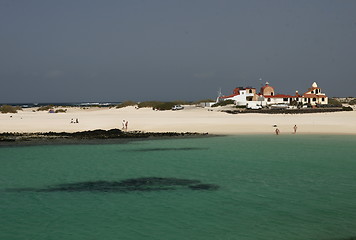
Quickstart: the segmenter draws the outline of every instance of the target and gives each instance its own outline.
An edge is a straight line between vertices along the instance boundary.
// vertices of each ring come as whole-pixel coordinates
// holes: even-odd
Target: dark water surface
[[[56,145],[9,147],[0,147],[0,239],[12,240],[33,239],[39,240],[116,239],[205,239],[282,239],[298,240],[305,239],[349,239],[356,235],[356,136],[320,136],[282,135],[278,136],[245,136],[137,141],[123,144],[81,145]]]

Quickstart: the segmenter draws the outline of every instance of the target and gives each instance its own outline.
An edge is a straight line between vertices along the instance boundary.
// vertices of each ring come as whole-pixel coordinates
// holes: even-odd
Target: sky
[[[205,99],[215,99],[220,88],[224,95],[230,95],[235,87],[248,86],[259,88],[268,81],[277,94],[294,94],[296,90],[303,93],[315,82],[330,97],[341,97],[356,96],[356,1],[350,0],[154,0],[0,0],[0,102],[73,102],[96,101],[147,101],[152,100],[165,101],[180,100],[193,101]]]

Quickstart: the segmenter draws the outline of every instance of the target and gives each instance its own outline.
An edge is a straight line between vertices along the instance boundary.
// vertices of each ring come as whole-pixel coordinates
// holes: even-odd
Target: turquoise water
[[[332,136],[272,135],[268,136],[243,136],[137,141],[125,144],[25,146],[24,147],[0,147],[0,239],[13,240],[34,239],[38,240],[119,239],[160,239],[164,240],[177,239],[237,239],[241,240],[256,239],[346,239],[356,235],[356,136]],[[134,189],[123,187],[123,180],[134,181],[143,177],[153,180],[161,179],[169,181],[149,189]],[[193,190],[190,186],[177,183],[192,180],[206,186],[219,186],[214,188],[200,188]],[[100,186],[114,183],[121,187],[118,191],[101,189]],[[66,189],[63,184],[73,184],[71,190]],[[99,188],[92,189],[93,184],[99,184]]]

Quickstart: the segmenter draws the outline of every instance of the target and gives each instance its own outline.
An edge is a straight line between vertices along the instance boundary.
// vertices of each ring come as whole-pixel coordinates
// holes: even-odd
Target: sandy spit
[[[277,125],[280,130],[281,134],[291,134],[293,131],[293,126],[298,125],[297,134],[356,134],[356,112],[343,112],[323,113],[301,114],[261,114],[257,113],[237,114],[232,115],[220,111],[220,108],[203,108],[192,106],[185,106],[185,109],[177,111],[155,111],[149,108],[136,109],[133,107],[128,107],[120,109],[112,108],[98,108],[94,107],[86,109],[76,108],[68,108],[67,113],[53,113],[33,111],[34,109],[29,108],[14,114],[0,114],[0,132],[17,132],[21,133],[32,132],[71,132],[100,129],[108,130],[115,128],[121,129],[123,120],[128,121],[128,131],[163,132],[194,132],[214,134],[236,135],[241,134],[274,134],[275,127],[272,125]],[[75,122],[77,118],[79,123],[71,123],[72,118]]]

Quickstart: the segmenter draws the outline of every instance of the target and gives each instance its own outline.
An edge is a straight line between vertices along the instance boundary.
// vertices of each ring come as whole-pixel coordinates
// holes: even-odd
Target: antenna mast
[[[221,89],[220,87],[219,90],[217,92],[218,94],[216,102],[219,102],[220,97],[222,96]]]

